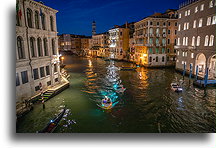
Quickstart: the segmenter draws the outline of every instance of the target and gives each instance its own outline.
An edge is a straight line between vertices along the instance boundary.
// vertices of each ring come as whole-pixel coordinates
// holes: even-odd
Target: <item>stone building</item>
[[[40,93],[40,88],[39,84],[42,83],[42,89],[44,90],[56,84],[60,83],[59,55],[57,50],[58,44],[56,22],[56,14],[58,11],[44,5],[44,4],[31,0],[17,0],[16,19],[16,99],[17,103],[22,102],[26,100],[35,95]]]
[[[178,22],[177,45],[175,48],[177,50],[177,54],[176,69],[182,71],[183,71],[185,64],[186,72],[189,73],[191,66],[192,72],[195,76],[196,70],[197,68],[200,77],[204,77],[207,67],[209,70],[209,79],[215,79],[215,65],[216,57],[215,59],[216,51],[215,41],[216,17],[215,11],[216,7],[216,0],[193,0],[195,1],[190,1],[180,5],[180,9],[178,10],[179,16]]]
[[[176,44],[177,24],[177,11],[172,9],[168,9],[165,13],[156,13],[152,15],[147,17],[140,21],[134,24],[135,28],[134,38],[135,42],[134,49],[135,54],[132,53],[132,54],[131,58],[135,59],[135,63],[149,67],[173,66],[175,65],[175,58],[176,60],[174,46]]]
[[[113,59],[122,60],[128,59],[127,58],[127,53],[129,49],[129,33],[130,29],[126,26],[124,27],[120,26],[116,26],[108,31],[109,33],[109,53],[110,51],[109,57]]]

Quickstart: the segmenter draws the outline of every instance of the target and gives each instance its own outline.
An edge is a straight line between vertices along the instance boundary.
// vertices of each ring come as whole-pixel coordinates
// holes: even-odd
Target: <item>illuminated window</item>
[[[192,44],[190,45],[195,46],[195,36],[193,36],[192,39]]]
[[[180,38],[178,38],[178,42],[177,45],[180,45]]]
[[[198,36],[197,39],[197,46],[200,46],[200,36]]]
[[[209,8],[212,8],[213,6],[213,1],[211,0],[209,3]]]
[[[207,20],[207,26],[211,25],[211,17],[208,17]]]
[[[191,57],[193,60],[194,56],[194,53],[191,53]]]
[[[193,23],[193,28],[196,28],[196,23],[197,23],[195,19]]]
[[[213,46],[214,42],[214,35],[211,35],[210,37],[209,46]]]
[[[179,15],[179,18],[181,18],[181,12]]]
[[[186,37],[185,45],[188,46],[188,37]]]
[[[198,7],[199,6],[195,7],[195,13],[199,12],[198,11]]]
[[[199,27],[203,27],[202,26],[203,19],[201,17],[199,20]]]
[[[204,46],[208,46],[209,38],[209,36],[207,34],[205,37],[205,42]]]
[[[188,10],[188,15],[187,13],[188,17],[190,14],[190,10]]]
[[[202,4],[200,8],[200,11],[203,11],[204,9],[204,4]]]
[[[185,11],[185,16],[187,16],[187,11]]]
[[[213,16],[212,20],[212,24],[216,24],[216,16]]]
[[[185,52],[182,52],[182,56],[184,57],[185,56]]]
[[[178,31],[181,31],[181,24],[179,24],[178,27]]]
[[[189,21],[187,24],[187,29],[189,29]]]

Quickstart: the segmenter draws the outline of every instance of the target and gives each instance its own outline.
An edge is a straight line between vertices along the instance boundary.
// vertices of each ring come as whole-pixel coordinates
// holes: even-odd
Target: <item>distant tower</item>
[[[96,33],[96,22],[94,20],[92,23],[92,35],[95,35]]]

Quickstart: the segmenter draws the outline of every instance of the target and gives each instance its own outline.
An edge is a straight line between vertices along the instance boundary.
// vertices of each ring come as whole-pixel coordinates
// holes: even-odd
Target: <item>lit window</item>
[[[181,12],[179,15],[179,18],[181,18]]]
[[[183,45],[185,45],[185,37],[183,37]]]
[[[178,31],[181,31],[181,24],[179,24],[178,29]]]
[[[188,10],[188,15],[187,13],[188,17],[190,14],[190,10]]]
[[[197,39],[197,46],[200,46],[200,36],[198,36]]]
[[[187,57],[187,52],[185,52],[185,57]]]
[[[216,16],[213,16],[212,20],[212,24],[216,24]]]
[[[203,19],[201,17],[199,20],[199,27],[203,27],[202,26]]]
[[[191,57],[193,60],[194,56],[194,53],[191,53]]]
[[[177,43],[177,45],[180,45],[180,38],[178,38]]]
[[[188,46],[188,37],[186,37],[185,45]]]
[[[209,8],[212,8],[213,6],[213,1],[210,1],[209,4]]]
[[[187,29],[189,29],[189,21],[187,24]]]
[[[194,20],[193,24],[193,28],[196,28],[196,20]]]
[[[184,29],[185,31],[187,27],[187,23],[184,23]]]
[[[211,35],[210,37],[209,46],[213,46],[214,42],[214,35]]]
[[[182,52],[182,56],[184,57],[185,56],[185,52]]]
[[[211,25],[211,17],[208,17],[207,20],[207,26]]]
[[[182,61],[182,64],[184,64],[184,61]]]
[[[193,36],[192,41],[192,46],[195,46],[195,36]]]
[[[202,4],[200,8],[200,11],[203,11],[204,9],[204,4]]]
[[[204,46],[208,46],[209,38],[209,37],[210,36],[206,35],[205,40],[205,42]]]
[[[179,62],[178,58],[177,60],[177,64]]]
[[[195,7],[195,13],[199,12],[198,11],[198,7],[199,6]]]
[[[187,11],[185,11],[185,16],[187,16]]]

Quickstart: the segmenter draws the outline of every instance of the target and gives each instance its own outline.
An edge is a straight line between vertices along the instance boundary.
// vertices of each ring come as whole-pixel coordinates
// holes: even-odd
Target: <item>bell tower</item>
[[[96,22],[94,20],[92,23],[92,35],[95,35],[96,33]]]

